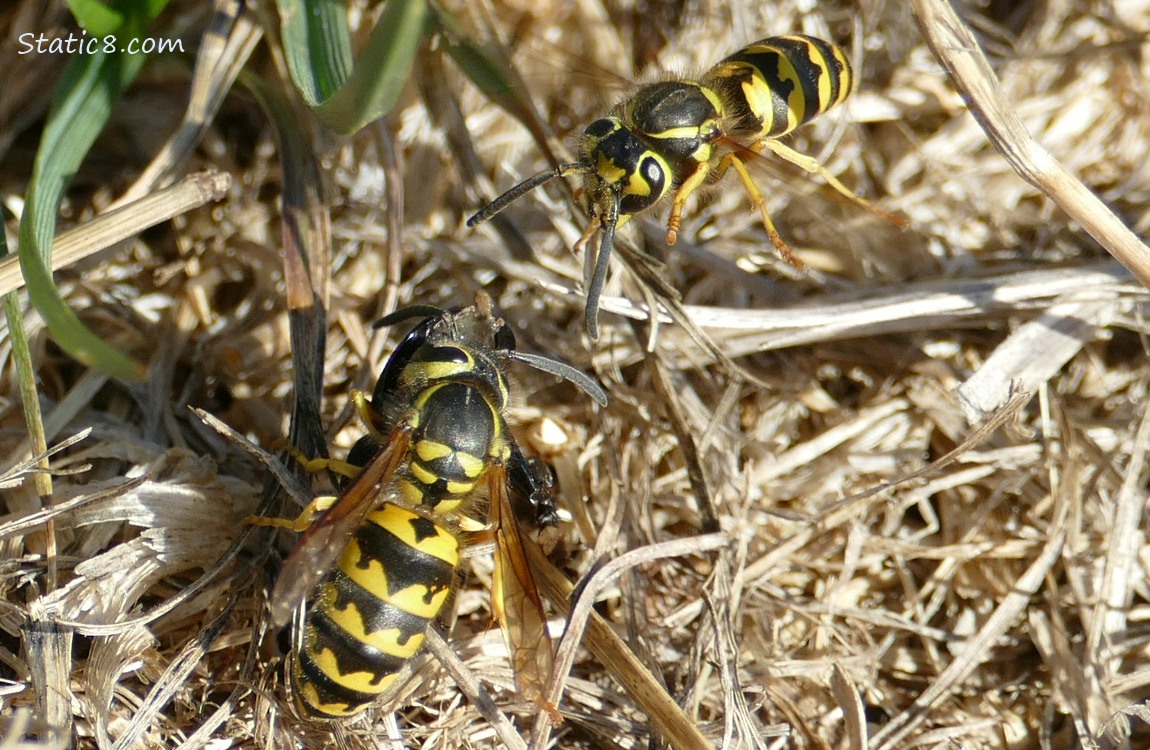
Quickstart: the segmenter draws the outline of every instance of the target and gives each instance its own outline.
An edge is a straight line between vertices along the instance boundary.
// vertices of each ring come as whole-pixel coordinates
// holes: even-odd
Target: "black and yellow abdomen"
[[[438,615],[449,596],[459,558],[459,541],[449,529],[397,504],[386,503],[369,514],[365,523],[357,528],[334,569],[318,587],[304,623],[303,643],[295,661],[293,675],[297,699],[306,713],[320,717],[342,717],[357,712],[390,686],[404,665],[421,648],[428,626]]]
[[[722,110],[727,119],[724,126],[725,135],[738,139],[755,140],[781,137],[845,100],[852,89],[853,75],[844,51],[832,42],[804,35],[790,35],[766,38],[728,56],[707,72],[701,84],[714,91],[722,102]]]

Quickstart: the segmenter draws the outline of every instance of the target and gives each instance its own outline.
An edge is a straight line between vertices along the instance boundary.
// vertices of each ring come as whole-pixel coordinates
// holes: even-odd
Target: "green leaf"
[[[114,35],[122,40],[141,35],[147,28],[149,24],[163,9],[170,0],[68,0],[68,6],[80,27],[93,37]]]
[[[336,93],[317,110],[318,117],[339,133],[351,134],[390,111],[398,99],[407,80],[423,37],[429,12],[426,0],[393,0],[387,4],[373,31],[367,45],[359,56],[349,79]]]
[[[20,261],[30,298],[62,348],[78,360],[121,379],[140,379],[143,375],[143,367],[112,348],[85,326],[63,300],[54,282],[51,269],[51,254],[59,203],[69,182],[105,124],[114,105],[146,60],[143,54],[130,55],[102,50],[93,54],[76,55],[72,58],[58,87],[39,148],[20,226]],[[124,24],[135,28],[143,22],[137,18]]]
[[[352,67],[352,53],[346,11],[342,0],[278,0],[277,5],[279,11],[284,51],[289,70],[296,87],[309,107],[315,108],[328,99],[346,80]]]
[[[93,36],[98,37],[114,33],[125,24],[125,14],[116,8],[113,3],[107,3],[96,0],[68,0],[68,6],[80,27]]]
[[[429,12],[427,0],[389,0],[365,47],[351,65],[350,36],[342,3],[333,1],[278,0],[285,51],[293,81],[303,97],[324,123],[340,134],[351,134],[385,114],[394,106],[407,80],[424,33]]]
[[[31,449],[34,454],[44,454],[47,449],[47,440],[44,429],[38,391],[36,385],[36,374],[28,341],[18,293],[14,291],[3,295],[4,312],[18,383]],[[51,488],[50,475],[42,473],[36,475],[37,492],[42,497],[49,497]],[[3,223],[6,214],[0,209],[0,259],[9,254]],[[47,461],[40,464],[47,469]]]
[[[442,46],[452,58],[461,71],[494,103],[502,108],[524,125],[532,134],[553,166],[559,163],[551,147],[551,132],[537,111],[528,93],[528,89],[503,47],[496,42],[481,44],[472,38],[454,16],[442,8],[435,7],[433,22],[442,39]]]

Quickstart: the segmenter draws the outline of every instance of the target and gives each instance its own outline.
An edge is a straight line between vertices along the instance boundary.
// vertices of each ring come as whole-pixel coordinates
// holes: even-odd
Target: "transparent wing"
[[[346,487],[329,509],[302,534],[280,571],[271,598],[271,614],[273,623],[278,627],[286,624],[302,601],[334,566],[352,533],[359,527],[385,491],[395,471],[409,451],[409,436],[404,428],[396,428],[385,444]]]
[[[531,571],[524,546],[531,543],[524,535],[516,520],[508,493],[506,469],[499,465],[489,472],[490,509],[489,514],[495,537],[494,578],[492,588],[492,610],[504,634],[516,676],[516,688],[524,698],[542,704],[544,690],[552,668],[552,650],[546,627],[546,617],[541,599]]]

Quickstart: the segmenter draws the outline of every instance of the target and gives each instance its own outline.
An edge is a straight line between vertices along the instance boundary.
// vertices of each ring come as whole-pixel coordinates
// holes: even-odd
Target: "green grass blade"
[[[98,37],[112,33],[123,26],[125,19],[123,13],[106,3],[95,0],[68,0],[68,7],[80,26],[91,35]]]
[[[528,94],[528,88],[512,62],[506,50],[496,41],[481,43],[475,40],[452,14],[439,6],[434,11],[433,24],[442,37],[442,45],[461,71],[483,92],[488,99],[508,112],[529,130],[553,166],[560,162],[554,152],[551,132],[538,112]]]
[[[344,0],[278,0],[277,5],[281,22],[281,31],[285,56],[292,79],[304,100],[313,109],[329,99],[347,79],[352,68],[352,50]]]
[[[307,104],[314,109],[322,121],[338,133],[351,134],[385,114],[394,106],[407,80],[425,30],[429,13],[428,0],[389,0],[373,30],[367,44],[353,64],[349,31],[343,1],[277,0],[284,52],[293,81]]]
[[[3,296],[4,309],[23,408],[33,455],[46,453],[47,447],[36,383],[36,375],[26,334],[18,292],[9,292]],[[39,495],[46,496],[51,494],[51,475],[38,474],[35,479]],[[9,252],[4,231],[0,220],[0,257],[5,257]],[[47,469],[46,460],[42,465]]]
[[[351,134],[390,111],[397,100],[407,80],[424,33],[429,11],[427,0],[389,0],[366,45],[357,59],[349,77],[334,95],[316,110],[319,117],[335,131],[344,134]]]
[[[68,8],[78,23],[90,36],[98,38],[114,35],[123,40],[141,35],[146,29],[151,20],[157,17],[170,0],[67,0]]]
[[[58,88],[39,148],[20,226],[20,262],[31,300],[62,348],[79,361],[122,379],[140,379],[144,368],[111,347],[85,326],[63,300],[54,282],[51,269],[51,250],[56,227],[57,211],[64,190],[107,120],[113,105],[147,59],[145,55],[128,55],[101,51],[90,55],[77,55],[72,59]]]
[[[32,454],[42,456],[38,464],[42,471],[36,472],[33,478],[38,496],[50,506],[52,502],[52,482],[47,455],[47,441],[36,382],[36,374],[25,328],[25,324],[18,293],[10,292],[3,295],[3,306],[26,426]],[[57,581],[55,530],[54,522],[49,522],[45,529],[49,550],[47,587],[50,592],[55,589]],[[0,258],[6,257],[9,252],[3,227],[3,214],[0,212]]]
[[[506,110],[517,112],[522,106],[515,92],[526,92],[526,86],[510,62],[504,50],[494,43],[482,45],[475,41],[452,14],[443,8],[435,8],[434,21],[437,31],[444,37],[444,47],[460,69],[488,98]]]

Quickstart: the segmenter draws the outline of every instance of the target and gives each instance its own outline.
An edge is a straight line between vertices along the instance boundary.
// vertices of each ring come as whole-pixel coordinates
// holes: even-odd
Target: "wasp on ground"
[[[294,703],[305,718],[336,719],[360,713],[393,684],[422,645],[427,631],[453,590],[462,547],[472,541],[483,524],[480,497],[487,495],[486,521],[496,544],[491,607],[506,637],[521,695],[540,701],[542,683],[549,676],[551,653],[543,608],[525,553],[525,534],[555,522],[554,490],[545,469],[522,454],[503,417],[510,398],[505,367],[514,360],[570,381],[602,406],[607,396],[594,380],[564,362],[515,350],[514,332],[493,313],[490,299],[481,292],[474,306],[453,312],[422,306],[399,311],[376,323],[383,327],[422,316],[385,364],[369,401],[360,394],[356,404],[369,433],[354,446],[346,462],[319,460],[317,468],[327,466],[350,478],[336,497],[317,498],[297,519],[251,519],[253,524],[291,528],[303,533],[285,562],[271,594],[271,617],[276,626],[291,623],[290,684]]]
[[[580,198],[591,220],[576,247],[583,247],[599,229],[603,232],[588,291],[584,323],[590,336],[597,340],[599,299],[605,282],[616,231],[634,215],[646,211],[671,195],[672,203],[665,240],[671,246],[677,241],[685,201],[702,185],[718,180],[733,167],[758,210],[773,245],[795,268],[805,268],[783,241],[768,214],[765,200],[745,164],[765,148],[807,171],[821,175],[832,187],[853,202],[897,224],[905,226],[905,220],[880,209],[851,191],[813,158],[797,152],[777,140],[847,99],[855,78],[845,53],[838,45],[815,37],[797,34],[764,38],[730,55],[704,73],[698,80],[681,79],[645,84],[585,128],[578,144],[579,161],[558,166],[523,181],[479,210],[467,222],[470,227],[488,220],[519,198],[555,178],[581,175]]]

